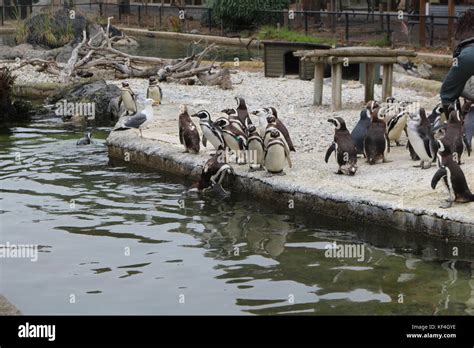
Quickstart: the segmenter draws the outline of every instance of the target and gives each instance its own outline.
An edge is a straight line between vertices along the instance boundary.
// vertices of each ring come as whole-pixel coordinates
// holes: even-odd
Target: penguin
[[[128,82],[122,82],[121,95],[119,102],[119,107],[121,108],[123,103],[123,105],[125,109],[126,110],[125,115],[131,115],[136,113],[137,111],[136,95],[130,87]]]
[[[406,127],[408,120],[408,111],[403,111],[396,115],[395,117],[391,118],[387,124],[387,129],[388,139],[395,142],[397,146],[400,146],[400,140],[402,133],[406,128]]]
[[[216,150],[223,149],[225,148],[225,142],[220,127],[216,125],[212,122],[211,117],[208,111],[203,110],[191,116],[196,117],[200,119],[200,125],[202,133],[202,143],[206,148],[207,144],[207,139],[211,143]]]
[[[84,132],[84,137],[78,140],[76,144],[76,145],[80,146],[92,144],[92,142],[91,137],[92,137],[90,132],[86,132],[85,134]]]
[[[360,119],[351,133],[351,136],[357,148],[358,154],[364,154],[364,139],[371,124],[371,116],[372,110],[376,104],[376,102],[370,101],[366,106],[360,113]]]
[[[235,98],[237,105],[237,109],[236,107],[237,112],[237,116],[243,125],[246,125],[251,123],[250,117],[249,114],[246,103],[244,99],[245,98],[237,97]]]
[[[474,107],[471,102],[467,102],[463,105],[464,113],[464,125],[465,143],[468,151],[468,155],[472,150],[472,141],[474,134]]]
[[[386,159],[386,155],[390,150],[390,142],[387,135],[386,130],[386,125],[384,119],[378,113],[378,109],[374,109],[371,114],[372,116],[371,123],[363,142],[364,146],[364,154],[369,164],[371,165],[375,164],[381,160],[383,163],[390,162]]]
[[[145,105],[144,109],[139,112],[135,113],[134,115],[114,129],[113,131],[122,131],[130,129],[138,129],[141,137],[143,136],[141,127],[145,122],[149,121],[153,118],[154,114],[153,107],[153,99],[145,99]]]
[[[196,126],[191,119],[186,105],[180,105],[179,108],[180,115],[179,116],[179,136],[180,142],[185,148],[185,152],[193,153],[194,154],[198,154],[200,150],[200,138],[199,133]]]
[[[225,109],[220,112],[227,114],[229,120],[233,126],[240,130],[243,134],[244,133],[246,132],[246,128],[247,126],[243,124],[242,123],[238,117],[238,114],[236,109]]]
[[[464,134],[462,122],[461,115],[459,111],[454,110],[449,113],[449,119],[447,125],[446,133],[443,139],[443,143],[448,146],[453,156],[453,159],[461,166],[461,157],[464,150],[464,141],[463,143]]]
[[[279,135],[288,149],[289,151],[289,146],[284,136],[283,135],[277,127],[277,120],[273,115],[269,115],[268,117],[267,115],[267,127],[263,139],[265,147],[267,147],[269,142],[272,138],[270,133],[274,130],[278,130],[279,131]]]
[[[284,175],[283,169],[287,161],[290,169],[292,165],[290,157],[290,153],[287,146],[284,142],[284,139],[280,133],[277,129],[272,129],[270,133],[270,140],[267,145],[264,157],[264,165],[268,173],[275,174]]]
[[[274,116],[276,120],[276,127],[283,136],[285,139],[288,145],[289,150],[293,152],[296,152],[292,141],[288,131],[286,127],[279,117],[278,116],[277,110],[273,107],[269,107],[264,109],[267,113]]]
[[[408,136],[410,144],[421,162],[419,167],[426,169],[430,168],[432,163],[436,158],[437,146],[434,137],[432,133],[431,126],[429,122],[424,109],[420,108],[417,113],[410,113],[409,116],[407,128]],[[427,167],[424,165],[427,164]]]
[[[225,145],[225,148],[231,150],[235,156],[238,164],[245,164],[245,153],[247,142],[246,135],[236,127],[235,128],[229,120],[225,118],[219,118],[215,123],[221,130]]]
[[[221,148],[206,162],[202,170],[201,174],[200,179],[197,185],[197,190],[205,192],[214,191],[220,194],[227,195],[230,193],[224,189],[222,185],[225,179],[229,175],[235,175],[233,168],[226,161],[226,156],[225,151]]]
[[[458,163],[454,159],[449,147],[449,145],[445,144],[443,140],[438,140],[438,164],[439,168],[432,178],[431,185],[432,189],[436,189],[437,183],[442,179],[449,193],[449,198],[445,205],[439,206],[442,208],[450,208],[454,202],[463,203],[474,202],[474,197],[469,188],[464,174]]]
[[[334,151],[336,151],[336,158],[339,168],[336,174],[344,174],[354,176],[357,170],[357,149],[347,128],[344,120],[340,117],[335,117],[327,121],[335,125],[335,132],[334,141],[327,151],[325,158],[325,162],[328,163],[329,158]]]
[[[262,139],[255,125],[250,125],[248,129],[249,137],[248,135],[247,146],[248,153],[247,156],[249,165],[251,170],[259,170],[263,168],[263,163],[265,151],[265,147]]]
[[[258,109],[260,110],[253,111],[252,114],[258,117],[258,130],[261,137],[263,138],[265,137],[265,133],[268,125],[267,118],[269,115],[266,109]]]
[[[394,97],[387,97],[385,103],[381,105],[379,113],[384,119],[388,127],[389,122],[395,117],[400,114],[402,108],[401,107],[399,103],[397,103]]]
[[[432,111],[432,112],[428,117],[428,119],[430,123],[433,130],[435,129],[439,129],[439,125],[440,127],[444,122],[445,124],[444,116],[443,107],[442,103],[438,103]]]
[[[155,77],[150,77],[149,80],[149,85],[147,89],[147,99],[151,99],[155,100],[154,105],[160,105],[163,97],[162,90],[160,86],[159,87],[158,82]]]

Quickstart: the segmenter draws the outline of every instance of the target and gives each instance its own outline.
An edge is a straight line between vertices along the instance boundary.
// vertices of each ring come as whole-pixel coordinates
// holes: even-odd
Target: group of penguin
[[[295,150],[294,146],[287,128],[283,122],[278,116],[277,110],[273,107],[263,108],[249,113],[245,100],[240,97],[236,97],[236,107],[222,110],[222,115],[213,121],[208,111],[202,110],[190,116],[186,105],[180,105],[179,124],[179,142],[185,146],[185,152],[199,154],[201,141],[204,147],[209,142],[216,151],[205,165],[198,186],[199,190],[217,189],[223,192],[222,183],[226,175],[234,172],[230,164],[234,162],[240,165],[248,163],[250,171],[265,170],[271,175],[283,175],[286,165],[292,167],[290,152]],[[191,117],[197,118],[201,129],[202,140],[195,124]],[[255,125],[250,116],[254,115],[257,119]]]
[[[449,192],[449,198],[442,208],[452,207],[453,202],[465,203],[474,201],[474,196],[469,189],[465,176],[460,166],[462,154],[466,150],[470,157],[472,149],[472,138],[474,134],[474,106],[467,100],[462,107],[459,100],[450,106],[447,119],[444,118],[443,108],[440,103],[428,117],[424,109],[415,104],[403,102],[396,102],[394,98],[390,97],[382,104],[375,101],[370,101],[361,112],[359,120],[352,132],[348,130],[344,120],[340,116],[327,120],[335,126],[334,140],[326,153],[325,160],[327,164],[332,153],[336,151],[336,160],[339,166],[337,174],[355,175],[357,171],[357,156],[362,154],[370,165],[382,162],[390,162],[386,156],[390,152],[391,140],[400,146],[400,139],[404,131],[408,139],[407,147],[413,160],[419,160],[421,169],[429,169],[433,162],[437,162],[438,169],[431,182],[431,186],[434,190],[441,179]]]

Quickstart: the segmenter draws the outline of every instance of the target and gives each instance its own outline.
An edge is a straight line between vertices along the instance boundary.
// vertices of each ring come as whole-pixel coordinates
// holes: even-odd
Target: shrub
[[[277,14],[271,14],[267,15],[257,11],[283,10],[288,8],[289,0],[208,0],[208,6],[212,9],[213,19],[217,24],[222,25],[226,28],[231,29],[235,29],[247,27],[252,27],[273,22],[283,17]]]

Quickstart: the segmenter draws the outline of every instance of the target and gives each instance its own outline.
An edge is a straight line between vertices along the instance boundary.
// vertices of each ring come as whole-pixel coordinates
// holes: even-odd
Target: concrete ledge
[[[0,295],[0,316],[15,315],[21,315],[21,312],[14,306],[9,302],[7,300],[4,296]]]
[[[429,208],[424,208],[396,198],[391,201],[381,198],[377,200],[377,193],[372,191],[370,196],[364,191],[359,192],[355,191],[344,192],[341,185],[331,186],[326,186],[322,177],[321,184],[310,186],[299,180],[289,175],[282,177],[270,177],[261,172],[248,172],[247,166],[234,166],[237,175],[234,185],[234,189],[244,192],[251,192],[253,197],[282,206],[288,206],[289,200],[293,200],[295,209],[320,213],[339,218],[374,223],[381,226],[387,226],[415,233],[421,233],[445,239],[460,240],[467,242],[474,242],[474,217],[470,214],[460,214],[455,208],[448,210]],[[129,163],[166,171],[195,179],[199,177],[203,165],[208,157],[206,154],[196,155],[185,154],[180,146],[164,141],[141,138],[131,131],[111,133],[107,140],[109,157],[121,160],[128,157]]]

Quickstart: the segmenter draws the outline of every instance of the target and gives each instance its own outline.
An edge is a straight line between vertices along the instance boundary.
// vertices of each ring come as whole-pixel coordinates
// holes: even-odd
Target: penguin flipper
[[[202,138],[202,142],[204,147],[207,147],[207,139],[204,135],[203,133]]]
[[[435,189],[438,183],[443,177],[447,176],[447,172],[445,168],[441,167],[443,168],[439,168],[437,172],[435,174],[432,179],[431,185],[432,189]]]
[[[289,165],[289,168],[292,168],[292,163],[291,161],[289,149],[285,147],[285,153],[287,161]]]
[[[329,148],[328,149],[325,156],[325,162],[328,163],[328,161],[332,153],[335,151],[336,147],[336,143],[333,142]]]
[[[179,128],[179,134],[180,144],[183,144],[184,143],[183,138],[183,130],[180,126]]]

